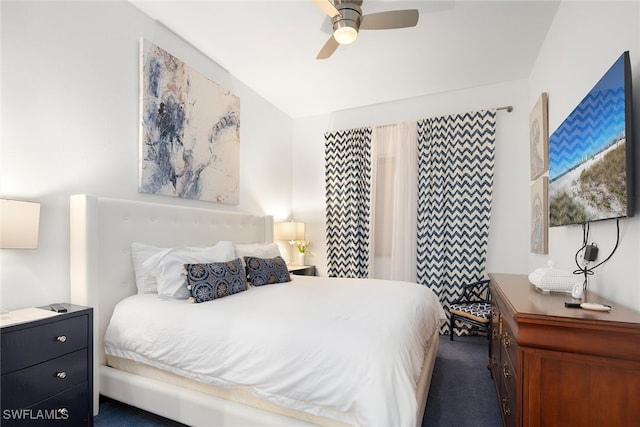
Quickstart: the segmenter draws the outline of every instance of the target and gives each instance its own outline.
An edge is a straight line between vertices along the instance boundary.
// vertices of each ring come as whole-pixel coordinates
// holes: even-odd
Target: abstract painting
[[[548,126],[548,98],[547,93],[542,93],[536,103],[530,114],[530,168],[531,180],[535,180],[547,170],[549,157],[548,150],[548,141],[549,137]]]
[[[239,164],[240,102],[238,97],[159,47],[145,40],[141,40],[141,126],[139,164],[139,192],[232,204],[239,204]]]
[[[531,225],[530,233],[531,238],[530,251],[533,253],[544,254],[548,254],[548,205],[547,201],[548,181],[548,176],[543,176],[534,183],[531,188],[531,213],[530,211]]]

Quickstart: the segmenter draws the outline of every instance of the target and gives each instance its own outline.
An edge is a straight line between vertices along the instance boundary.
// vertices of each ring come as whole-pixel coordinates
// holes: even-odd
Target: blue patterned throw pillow
[[[272,258],[262,258],[246,256],[245,255],[246,271],[247,280],[254,286],[260,286],[268,284],[287,282],[291,280],[287,266],[283,258],[279,256]]]
[[[187,287],[191,296],[188,301],[198,303],[204,302],[241,292],[247,290],[247,285],[245,272],[240,258],[231,261],[202,264],[184,264],[187,282]]]

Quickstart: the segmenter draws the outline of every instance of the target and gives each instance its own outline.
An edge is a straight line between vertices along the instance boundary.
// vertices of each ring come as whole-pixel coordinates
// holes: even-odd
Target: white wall
[[[529,232],[528,129],[529,105],[527,79],[511,82],[375,105],[326,115],[295,120],[293,154],[294,168],[293,209],[296,219],[307,223],[307,239],[312,241],[310,262],[316,265],[321,274],[327,273],[325,237],[324,133],[328,131],[385,124],[511,105],[515,108],[513,112],[499,111],[497,116],[496,151],[493,205],[488,249],[487,270],[491,272],[524,273],[528,271]]]
[[[40,244],[37,250],[0,250],[1,283],[0,304],[4,310],[69,300],[69,195],[81,193],[226,210],[273,214],[283,219],[289,216],[291,207],[291,143],[293,136],[293,121],[194,48],[126,2],[1,2],[2,106],[2,140],[0,150],[0,197],[41,202]],[[141,37],[148,39],[238,95],[241,101],[240,205],[234,206],[137,193],[138,169],[139,43]]]
[[[553,132],[621,54],[625,50],[629,50],[633,75],[634,94],[636,150],[640,151],[640,30],[640,7],[638,2],[576,2],[568,1],[561,4],[530,76],[529,109],[533,106],[539,94],[546,91],[549,95],[549,131]],[[635,218],[620,220],[620,245],[610,261],[595,270],[595,275],[590,278],[590,289],[620,304],[640,310],[640,212],[637,205]],[[582,243],[582,228],[578,226],[552,227],[549,233],[549,256],[530,255],[530,269],[545,265],[547,258],[554,259],[559,269],[575,270],[574,255]],[[606,258],[613,248],[616,240],[615,220],[592,223],[590,241],[598,244],[599,249],[598,262]],[[635,173],[640,176],[640,161],[636,166]]]

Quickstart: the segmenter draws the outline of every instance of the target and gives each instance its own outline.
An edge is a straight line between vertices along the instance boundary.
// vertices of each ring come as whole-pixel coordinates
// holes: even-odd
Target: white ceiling
[[[418,9],[420,13],[418,25],[414,28],[390,30],[362,31],[354,44],[339,47],[330,59],[316,60],[316,55],[330,35],[330,19],[309,0],[173,1],[129,0],[137,7],[152,18],[162,23],[270,102],[293,118],[321,114],[378,103],[514,80],[527,78],[558,7],[559,1],[538,0],[482,1],[425,1],[365,0],[362,6],[363,14],[400,9]]]

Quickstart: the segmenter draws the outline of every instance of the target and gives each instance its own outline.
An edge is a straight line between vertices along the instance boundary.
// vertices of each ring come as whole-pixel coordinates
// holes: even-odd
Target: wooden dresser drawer
[[[500,375],[503,386],[502,391],[502,396],[507,397],[510,403],[511,404],[507,407],[503,405],[503,412],[508,416],[510,412],[515,412],[515,406],[517,394],[517,372],[516,372],[508,359],[501,361]]]
[[[507,325],[505,322],[501,338],[501,343],[503,351],[507,354],[514,368],[516,365],[517,359],[518,347],[515,335]]]
[[[516,427],[518,422],[516,407],[516,403],[515,399],[510,397],[506,394],[500,396],[500,407],[502,414],[503,423],[504,427]]]
[[[86,316],[78,316],[57,321],[31,328],[23,329],[19,331],[3,332],[1,343],[2,361],[2,374],[10,372],[40,363],[53,358],[87,347],[88,323]]]
[[[59,393],[75,385],[88,381],[87,348],[26,368],[6,374],[1,376],[2,402],[2,409],[8,409],[25,408],[49,397]]]

